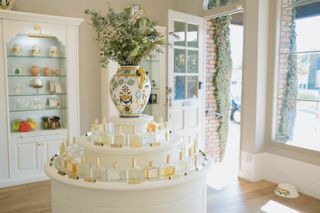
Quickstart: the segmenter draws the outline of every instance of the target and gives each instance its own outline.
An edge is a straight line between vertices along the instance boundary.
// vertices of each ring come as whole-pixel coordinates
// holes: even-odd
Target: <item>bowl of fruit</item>
[[[17,119],[13,121],[12,125],[12,129],[13,131],[24,132],[28,132],[33,130],[38,127],[37,126],[36,120],[35,122],[32,118],[28,118],[25,120]]]

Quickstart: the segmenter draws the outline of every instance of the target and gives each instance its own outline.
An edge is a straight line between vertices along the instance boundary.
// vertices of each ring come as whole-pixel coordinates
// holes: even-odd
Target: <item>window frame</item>
[[[282,0],[274,0],[276,1],[271,1],[270,6],[271,7],[269,17],[270,17],[269,28],[269,38],[270,43],[269,48],[268,70],[270,70],[267,81],[268,85],[268,92],[267,101],[268,105],[266,123],[266,139],[269,145],[266,147],[266,151],[280,155],[320,165],[320,161],[319,156],[320,151],[305,147],[300,147],[290,144],[284,143],[276,138],[277,126],[277,118],[278,86],[279,64],[280,57],[279,53],[280,45],[280,37],[281,15],[281,6]]]
[[[244,11],[244,6],[245,0],[239,0],[239,2],[229,4],[229,5],[219,7],[210,9],[207,9],[207,7],[209,0],[202,0],[201,11],[201,16],[204,18],[215,17],[220,16],[227,13],[229,14],[236,13]]]

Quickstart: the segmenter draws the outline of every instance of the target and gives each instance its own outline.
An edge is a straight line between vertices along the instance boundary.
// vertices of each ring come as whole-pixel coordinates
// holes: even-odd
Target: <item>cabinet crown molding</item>
[[[70,25],[76,25],[78,26],[85,20],[80,18],[66,17],[59,16],[40,14],[26,12],[14,11],[1,10],[0,13],[0,19],[7,19],[23,21],[30,21],[41,20],[41,22],[45,22],[57,24]],[[38,18],[41,17],[41,19]]]

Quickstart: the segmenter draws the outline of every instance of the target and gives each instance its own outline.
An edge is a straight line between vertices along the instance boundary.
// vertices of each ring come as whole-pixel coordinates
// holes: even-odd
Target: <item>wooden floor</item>
[[[294,199],[290,199],[282,198],[274,194],[273,191],[276,185],[272,183],[265,181],[261,181],[256,183],[252,183],[244,180],[239,179],[239,180],[235,182],[230,184],[226,187],[220,191],[208,188],[208,213],[257,213],[261,212],[274,213],[320,213],[320,200],[301,194],[299,198]],[[265,206],[265,208],[269,207],[275,203],[279,210],[267,211],[262,211],[263,206],[268,203],[269,201],[269,205]],[[291,208],[291,210],[286,211],[283,209],[289,209],[287,208]]]
[[[298,199],[287,199],[281,198],[273,194],[274,184],[266,181],[262,181],[257,183],[251,183],[240,179],[240,180],[230,184],[221,191],[217,191],[211,188],[208,188],[208,213],[251,213],[266,212],[261,210],[261,209],[268,201],[274,201],[288,207],[292,208],[292,212],[311,213],[320,213],[320,200],[302,194]],[[50,191],[50,181],[40,182],[12,187],[0,189],[0,213],[47,213],[51,212]],[[283,211],[268,211],[268,213],[282,213]]]

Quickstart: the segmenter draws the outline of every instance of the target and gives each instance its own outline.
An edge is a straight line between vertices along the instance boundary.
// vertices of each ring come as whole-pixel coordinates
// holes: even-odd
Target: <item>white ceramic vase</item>
[[[144,109],[148,102],[151,91],[151,86],[150,81],[145,72],[143,68],[139,68],[139,66],[131,65],[126,66],[121,66],[117,72],[111,80],[110,87],[110,91],[111,97],[116,107],[119,112],[121,117],[138,117],[142,114]]]

